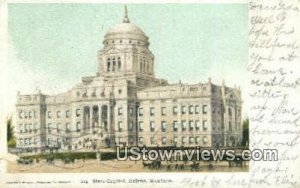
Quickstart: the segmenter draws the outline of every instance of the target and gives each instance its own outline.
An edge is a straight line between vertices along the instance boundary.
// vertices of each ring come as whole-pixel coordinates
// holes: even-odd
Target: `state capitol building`
[[[17,122],[16,126],[17,147],[21,149],[29,149],[36,152],[43,152],[47,148],[56,148],[60,151],[91,151],[101,148],[110,148],[116,146],[146,146],[150,147],[161,146],[184,146],[188,147],[195,146],[206,147],[235,146],[240,144],[242,140],[242,125],[241,120],[242,102],[240,89],[227,87],[223,82],[220,86],[212,83],[210,77],[207,82],[189,85],[180,83],[170,84],[165,80],[155,77],[154,68],[154,56],[149,49],[149,39],[139,27],[131,23],[126,8],[123,23],[116,25],[107,31],[103,41],[103,47],[98,54],[98,69],[95,76],[82,77],[82,81],[66,92],[55,95],[47,95],[40,92],[30,95],[22,95],[18,93],[16,106]]]

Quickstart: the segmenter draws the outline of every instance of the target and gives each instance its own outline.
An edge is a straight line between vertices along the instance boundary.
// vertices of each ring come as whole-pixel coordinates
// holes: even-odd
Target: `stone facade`
[[[140,146],[203,146],[207,147],[228,146],[234,146],[240,143],[242,138],[241,116],[242,104],[240,89],[227,87],[224,83],[220,86],[213,84],[210,79],[205,83],[191,85],[179,83],[170,85],[166,80],[156,78],[154,74],[154,56],[148,47],[149,43],[148,38],[140,28],[130,22],[126,12],[123,22],[113,27],[106,33],[103,43],[104,47],[98,52],[98,71],[95,76],[83,77],[81,82],[65,93],[51,96],[40,93],[29,95],[22,95],[18,93],[16,106],[17,114],[16,132],[17,136],[17,147],[28,149],[32,151],[43,151],[48,148],[55,148],[62,151],[75,150],[96,150],[100,148],[112,147],[117,145]]]

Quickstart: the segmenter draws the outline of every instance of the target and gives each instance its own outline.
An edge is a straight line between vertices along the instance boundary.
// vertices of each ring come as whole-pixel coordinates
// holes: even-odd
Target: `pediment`
[[[236,93],[232,90],[230,90],[226,93],[225,98],[232,99],[238,99],[239,98]]]
[[[105,54],[113,54],[122,52],[120,49],[114,46],[111,47],[105,50],[104,51]]]

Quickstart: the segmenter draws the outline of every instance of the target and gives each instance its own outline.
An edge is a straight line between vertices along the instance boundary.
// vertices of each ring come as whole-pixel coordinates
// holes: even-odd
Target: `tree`
[[[7,123],[6,121],[7,127],[7,143],[9,147],[15,147],[16,145],[16,143],[14,135],[14,128],[12,124],[12,116],[11,116],[7,118]]]
[[[243,128],[243,136],[242,145],[244,146],[248,146],[249,142],[249,118],[246,118],[243,122],[242,124]]]

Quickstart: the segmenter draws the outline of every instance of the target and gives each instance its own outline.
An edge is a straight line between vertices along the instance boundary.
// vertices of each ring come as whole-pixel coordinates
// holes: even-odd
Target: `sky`
[[[21,94],[36,93],[40,88],[44,94],[54,94],[66,91],[80,81],[81,77],[95,75],[98,66],[97,59],[97,51],[103,47],[102,40],[107,30],[111,27],[122,22],[124,11],[124,4],[8,4],[8,46],[7,89],[11,96],[8,103],[8,109],[13,109],[17,92],[20,90]],[[248,58],[248,4],[128,4],[128,14],[131,22],[139,26],[149,38],[151,50],[155,57],[155,76],[166,79],[172,84],[180,80],[184,83],[193,83],[206,82],[210,76],[213,83],[220,84],[224,78],[227,85],[232,86],[236,85],[245,90],[245,77]]]

